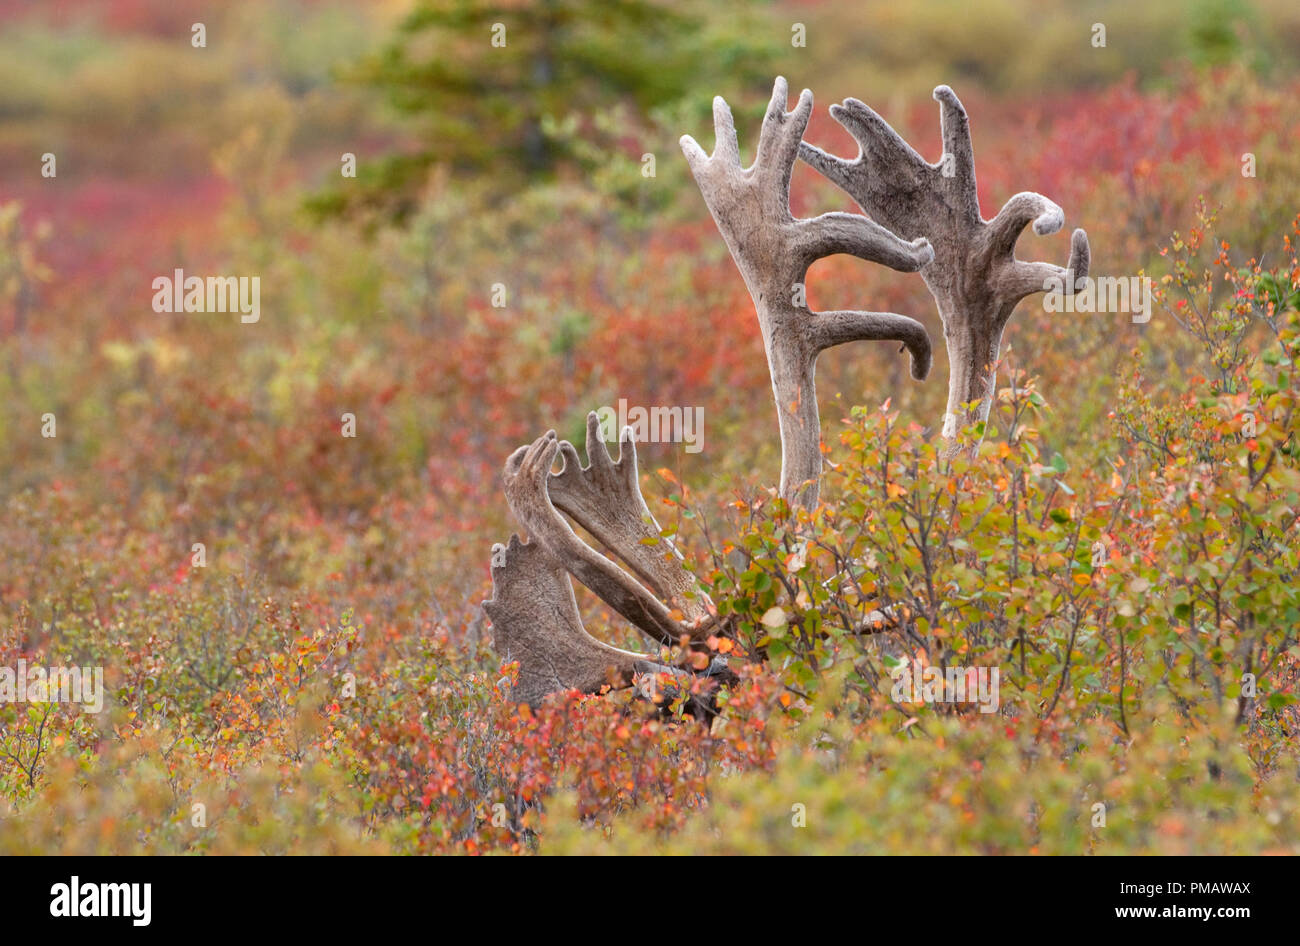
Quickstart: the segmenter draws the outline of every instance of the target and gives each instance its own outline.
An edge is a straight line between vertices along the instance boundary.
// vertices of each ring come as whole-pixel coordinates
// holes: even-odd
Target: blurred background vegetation
[[[48,806],[12,835],[27,844],[97,844],[96,820],[138,808],[101,765],[86,784],[103,793],[103,811],[68,789],[101,756],[129,755],[156,811],[195,784],[240,784],[248,767],[272,763],[306,771],[302,745],[331,763],[304,783],[349,795],[339,805],[401,850],[529,847],[536,821],[486,829],[472,795],[526,764],[482,727],[498,670],[476,607],[489,591],[488,549],[511,532],[496,477],[506,455],[550,427],[578,440],[586,411],[619,402],[704,407],[705,452],[649,443],[640,447],[647,494],[698,552],[698,524],[775,481],[780,462],[767,372],[750,302],[678,152],[681,133],[711,143],[711,97],[721,93],[734,107],[743,155],[751,154],[775,73],[818,96],[808,139],[847,155],[855,146],[825,109],[848,95],[868,101],[929,159],[940,152],[934,85],[953,85],[971,114],[984,215],[1021,189],[1044,192],[1091,234],[1095,272],[1169,274],[1165,242],[1198,227],[1197,198],[1221,209],[1216,231],[1244,261],[1277,255],[1300,203],[1300,7],[1290,0],[876,0],[726,4],[692,0],[238,0],[216,5],[189,0],[0,0],[0,661],[31,654],[105,663],[117,693],[111,727],[79,718],[50,731],[6,708],[0,738],[0,821]],[[1045,454],[1071,454],[1078,469],[1107,469],[1117,449],[1105,423],[1142,352],[1147,397],[1173,404],[1216,357],[1166,319],[1138,327],[1125,316],[1059,319],[1026,304],[1007,334],[1017,365],[1034,376],[1054,408],[1036,421]],[[886,400],[910,423],[932,428],[943,411],[945,363],[919,386],[890,346],[852,345],[819,361],[824,430],[835,431],[852,406]],[[900,311],[941,329],[920,280],[840,257],[819,262],[810,275],[810,305]],[[174,271],[260,276],[262,319],[151,311],[151,279]],[[347,719],[301,726],[300,701],[330,702],[317,686],[349,669],[383,681],[384,697]],[[841,193],[798,165],[792,190],[795,213],[853,208]],[[616,643],[632,643],[626,630],[583,594],[587,625]],[[1023,240],[1020,256],[1064,261],[1067,235]],[[165,835],[179,850],[262,844],[251,826],[238,842]],[[778,752],[736,747],[735,766],[773,766]],[[292,687],[267,653],[311,670]],[[357,439],[339,437],[341,413],[357,415]],[[205,542],[209,567],[191,569],[190,548]],[[817,773],[803,758],[788,770],[797,782]],[[58,437],[39,436],[45,413],[57,415]],[[43,154],[57,156],[57,178],[41,177]],[[1257,177],[1241,176],[1243,153],[1258,157]],[[357,177],[341,176],[344,154],[357,156]],[[190,44],[196,22],[206,26],[206,47]],[[491,305],[493,285],[506,286],[506,307]],[[119,824],[124,848],[142,835]]]

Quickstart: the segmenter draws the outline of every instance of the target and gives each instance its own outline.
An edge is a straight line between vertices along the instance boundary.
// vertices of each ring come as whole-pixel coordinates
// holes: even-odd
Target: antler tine
[[[568,574],[538,544],[520,541],[514,534],[507,545],[494,544],[492,569],[493,597],[482,604],[493,626],[493,647],[504,660],[519,662],[519,677],[511,695],[515,700],[535,705],[549,693],[573,689],[589,693],[608,686],[617,688],[633,684],[639,674],[667,673],[689,679],[686,673],[657,663],[647,655],[615,648],[590,636],[583,628]]]
[[[859,99],[849,97],[840,104],[831,106],[830,113],[857,141],[860,148],[858,163],[872,165],[871,170],[887,174],[917,172],[931,167],[919,153],[908,143],[875,111]]]
[[[793,111],[786,111],[789,90],[784,78],[778,77],[765,115],[754,164],[748,169],[703,158],[703,153],[689,136],[682,137],[682,146],[705,201],[745,281],[755,305],[766,348],[778,412],[782,446],[781,493],[802,507],[816,506],[821,468],[820,429],[814,381],[816,355],[826,347],[854,340],[891,339],[901,341],[912,351],[914,376],[923,377],[928,370],[929,346],[919,322],[889,313],[811,313],[801,301],[806,272],[815,260],[838,253],[847,253],[903,271],[917,271],[931,262],[935,251],[920,233],[905,241],[879,223],[858,215],[832,213],[809,219],[794,219],[789,210],[789,179],[813,105],[812,93],[804,89]]]
[[[814,145],[801,141],[799,147],[799,157],[825,177],[846,191],[851,180],[858,172],[856,166],[862,164],[862,154],[851,161],[829,153]]]
[[[1091,257],[1090,245],[1086,231],[1081,228],[1077,228],[1072,232],[1071,245],[1071,252],[1067,266],[1068,271],[1072,276],[1072,282],[1066,290],[1072,292],[1080,288],[1080,281],[1088,278],[1090,273]]]
[[[732,113],[728,105],[721,96],[715,96],[713,103],[713,110],[715,130],[715,149],[711,158],[739,166],[740,158],[737,133]]]
[[[1065,269],[1050,263],[1015,260],[1005,271],[999,290],[1008,297],[1018,299],[1040,292],[1058,290],[1066,294],[1072,294],[1084,285],[1090,273],[1090,247],[1086,232],[1082,229],[1076,229],[1072,234],[1070,258]]]
[[[785,199],[784,207],[788,210],[789,187],[794,163],[798,155],[798,147],[811,116],[814,98],[810,90],[803,89],[794,110],[787,112],[788,88],[784,77],[777,77],[772,96],[761,127],[754,169],[764,169],[777,176],[778,184],[777,192]]]
[[[940,123],[944,154],[940,162],[941,176],[948,180],[954,201],[972,222],[980,220],[973,152],[968,116],[964,107],[952,89],[945,84],[934,88],[933,97],[940,105]]]
[[[1034,232],[1039,235],[1048,235],[1059,231],[1064,223],[1064,212],[1059,206],[1042,195],[1031,192],[1020,192],[1007,201],[994,219],[989,222],[985,240],[992,258],[1004,257],[1013,252],[1021,232],[1032,220]]]
[[[720,164],[740,168],[740,159],[738,141],[734,120],[729,106],[721,96],[715,96],[713,100],[713,112],[715,135],[715,146],[712,154],[707,154],[691,135],[682,135],[678,141],[693,172],[697,174],[704,172],[706,166],[716,162]]]
[[[934,252],[928,240],[922,236],[910,242],[902,242],[897,236],[874,221],[861,215],[838,212],[828,212],[813,218],[796,221],[802,236],[795,244],[795,251],[801,253],[805,270],[819,259],[838,253],[843,253],[884,265],[901,272],[915,272],[925,267],[933,260]]]
[[[866,339],[900,341],[911,354],[911,372],[914,379],[923,380],[928,376],[932,363],[932,346],[928,332],[921,322],[893,313],[854,311],[829,311],[816,314],[808,324],[808,341],[816,353],[843,343]]]

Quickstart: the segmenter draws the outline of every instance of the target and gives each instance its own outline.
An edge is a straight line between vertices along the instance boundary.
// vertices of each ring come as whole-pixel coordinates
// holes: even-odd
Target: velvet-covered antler
[[[670,609],[634,577],[581,539],[552,502],[549,492],[550,470],[561,445],[554,431],[549,431],[531,445],[520,447],[507,459],[503,479],[507,502],[533,542],[540,544],[548,554],[616,611],[657,643],[669,646],[678,644],[682,637],[702,639],[711,633],[705,621],[689,625],[675,616]],[[612,517],[627,523],[640,522],[644,503],[636,489],[634,503],[623,489],[606,494]],[[632,439],[628,437],[623,442],[630,448]],[[626,543],[620,540],[616,546],[626,548]]]
[[[574,446],[565,440],[558,446],[564,465],[560,473],[550,473],[546,488],[553,504],[591,534],[631,570],[657,598],[682,613],[685,624],[697,629],[712,619],[709,599],[696,585],[671,540],[660,535],[661,530],[644,501],[639,486],[635,445],[631,428],[623,428],[618,461],[612,459],[601,436],[599,417],[594,411],[587,416],[586,448],[589,463],[584,468]]]
[[[902,342],[911,353],[913,378],[924,379],[931,364],[931,343],[922,323],[894,313],[843,311],[815,313],[795,303],[812,262],[842,252],[908,272],[924,268],[935,255],[928,241],[920,235],[908,242],[861,215],[834,213],[803,219],[794,219],[789,206],[789,188],[793,165],[812,110],[812,93],[804,89],[794,110],[787,113],[788,90],[785,79],[778,77],[761,129],[755,162],[742,169],[734,120],[724,99],[714,98],[715,150],[708,156],[689,134],[680,143],[703,197],[741,273],[755,305],[766,350],[779,419],[782,448],[781,494],[806,508],[817,505],[821,467],[820,428],[814,383],[815,359],[825,348],[857,340],[892,340]]]
[[[986,222],[980,215],[968,115],[958,98],[947,85],[936,87],[933,97],[939,102],[943,155],[938,163],[928,163],[868,106],[853,97],[831,107],[831,115],[859,141],[860,155],[847,161],[806,143],[798,145],[801,158],[847,192],[870,217],[904,237],[927,236],[933,245],[935,258],[921,273],[939,307],[950,361],[949,398],[943,429],[945,437],[954,437],[959,426],[987,419],[992,400],[1002,332],[1019,300],[1055,285],[1071,293],[1089,273],[1090,251],[1085,230],[1074,230],[1068,267],[1015,259],[1014,250],[1021,231],[1031,223],[1039,236],[1058,231],[1065,221],[1062,209],[1042,195],[1023,191],[1009,199],[995,218]]]
[[[620,650],[599,642],[583,629],[568,574],[573,575],[660,647],[672,647],[686,642],[694,653],[710,635],[725,632],[706,593],[698,587],[672,543],[663,537],[640,492],[634,439],[630,427],[622,431],[619,458],[614,461],[601,438],[598,416],[588,415],[586,467],[571,443],[557,440],[554,430],[514,452],[506,462],[502,480],[509,505],[530,538],[526,543],[513,536],[508,546],[494,545],[492,575],[495,596],[483,605],[493,625],[494,647],[503,658],[520,661],[520,677],[514,697],[534,704],[549,692],[574,688],[590,693],[604,686],[627,686],[636,674],[671,675],[679,690],[688,690],[695,675],[687,670],[666,666],[649,655]],[[577,535],[562,510],[636,574],[624,570]],[[558,473],[551,471],[558,453],[565,464]],[[723,672],[723,667],[709,666],[709,675]]]

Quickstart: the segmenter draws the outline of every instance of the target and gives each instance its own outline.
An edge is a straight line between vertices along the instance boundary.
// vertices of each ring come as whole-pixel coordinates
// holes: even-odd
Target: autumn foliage
[[[1019,189],[1044,192],[1090,233],[1094,272],[1151,276],[1159,291],[1150,323],[1115,314],[1049,314],[1030,299],[1012,323],[995,406],[977,454],[946,461],[936,441],[945,366],[917,385],[892,346],[853,345],[820,361],[825,473],[819,509],[795,515],[774,493],[780,458],[766,365],[750,301],[670,142],[656,142],[659,175],[630,187],[665,189],[639,213],[590,180],[562,177],[503,197],[434,167],[407,221],[318,221],[302,208],[325,174],[337,186],[335,107],[269,90],[220,105],[239,133],[196,144],[168,125],[167,150],[193,179],[152,183],[121,168],[83,175],[61,162],[58,183],[6,177],[0,231],[0,661],[103,667],[108,694],[100,715],[62,704],[0,703],[0,851],[7,853],[769,853],[1300,853],[1300,446],[1300,216],[1300,156],[1291,140],[1300,85],[1230,65],[1214,71],[1175,70],[1163,85],[1127,78],[1041,100],[1000,89],[969,94],[985,213]],[[637,404],[702,405],[707,424],[703,453],[639,444],[645,497],[737,634],[710,642],[738,675],[707,720],[627,691],[557,694],[537,710],[513,704],[479,604],[490,593],[489,548],[511,532],[498,481],[503,459],[550,427],[577,441],[587,411],[625,398]],[[898,311],[943,334],[921,280],[836,257],[810,273],[809,305]],[[175,268],[262,275],[263,319],[150,311],[149,278]],[[907,663],[1001,670],[998,712],[894,700],[891,669]],[[584,625],[610,643],[638,646],[629,627],[580,590]],[[796,212],[848,207],[804,166],[795,169]],[[933,103],[919,95],[900,100],[899,132],[930,128]],[[820,103],[809,137],[845,153],[848,145]],[[154,22],[125,3],[105,34]],[[104,96],[145,95],[112,72]],[[3,141],[7,161],[28,144],[18,131]],[[1063,235],[1034,255],[1065,259]],[[342,413],[357,417],[357,437],[339,436]],[[44,413],[57,415],[58,437],[40,436]],[[632,174],[645,143],[624,142]],[[496,282],[510,289],[504,309],[489,301]],[[183,78],[197,89],[220,85],[207,73]],[[1244,152],[1258,156],[1256,177],[1241,174]]]

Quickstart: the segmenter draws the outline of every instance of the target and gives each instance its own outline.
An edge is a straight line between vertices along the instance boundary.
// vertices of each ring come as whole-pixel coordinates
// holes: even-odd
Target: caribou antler
[[[761,129],[754,164],[742,169],[734,120],[724,99],[714,98],[715,150],[709,157],[689,135],[681,137],[681,146],[706,202],[754,301],[766,350],[779,418],[782,448],[781,495],[809,509],[817,504],[821,468],[820,429],[814,383],[815,359],[827,347],[857,340],[893,340],[902,342],[911,353],[913,378],[924,379],[931,364],[931,343],[922,323],[894,313],[847,311],[815,313],[795,303],[812,262],[842,252],[908,272],[924,268],[935,256],[928,241],[920,235],[908,243],[861,214],[828,213],[814,218],[794,219],[789,208],[789,186],[794,162],[812,110],[812,93],[804,89],[793,112],[787,112],[788,91],[785,79],[778,76]]]
[[[654,662],[644,655],[615,648],[591,637],[582,626],[571,582],[564,568],[535,543],[521,541],[513,534],[508,545],[493,545],[493,597],[482,605],[492,622],[494,647],[504,660],[519,662],[519,676],[511,694],[513,699],[535,705],[550,692],[574,689],[592,693],[607,685],[616,688],[632,684],[639,674],[689,675]]]
[[[598,415],[588,415],[587,440],[588,465],[584,467],[573,444],[558,441],[554,431],[515,451],[505,463],[503,481],[508,504],[529,535],[529,543],[512,536],[508,546],[493,546],[493,598],[483,604],[493,626],[494,647],[504,659],[520,661],[520,676],[513,697],[534,704],[548,693],[573,688],[592,693],[604,686],[626,686],[640,673],[656,683],[664,673],[672,676],[679,691],[689,690],[692,673],[660,664],[647,655],[616,649],[597,640],[583,630],[568,571],[658,644],[672,646],[685,639],[698,643],[720,630],[710,599],[698,588],[672,543],[663,539],[639,489],[635,445],[631,428],[623,428],[618,461],[612,459],[601,437]],[[561,515],[560,508],[629,566],[654,592],[585,543]],[[550,472],[557,454],[563,454],[564,468],[558,473]],[[716,662],[707,669],[711,677],[726,673]],[[656,551],[648,540],[653,538],[665,551]],[[682,621],[656,594],[683,615]]]
[[[712,620],[698,617],[690,625],[676,618],[670,609],[631,575],[581,540],[556,508],[549,495],[550,471],[560,446],[554,431],[548,431],[542,438],[515,451],[506,462],[503,479],[507,503],[532,540],[611,607],[657,643],[670,646],[678,644],[683,637],[701,642],[712,633]],[[611,546],[617,554],[632,555],[626,541],[633,533],[632,522],[640,522],[645,505],[635,485],[620,484],[601,495],[594,475],[579,486],[577,477],[567,478],[560,493],[594,525],[614,538]],[[626,525],[606,526],[591,508],[599,501],[609,502],[606,521],[621,521]],[[624,438],[630,469],[635,471],[635,453],[629,433]],[[660,575],[660,581],[670,592],[680,592],[682,581],[669,582]],[[576,462],[576,452],[570,444],[568,456]],[[620,473],[611,470],[609,480],[614,480]],[[641,566],[649,570],[648,562],[642,561]]]
[[[671,540],[660,535],[660,527],[647,507],[639,487],[635,443],[631,428],[622,429],[618,461],[612,459],[601,435],[599,416],[593,411],[587,417],[586,448],[589,465],[583,467],[575,447],[565,440],[558,447],[565,464],[559,473],[551,473],[546,486],[553,505],[572,518],[618,558],[660,599],[683,613],[685,623],[697,628],[712,619],[711,603],[684,566],[682,560]]]
[[[921,274],[939,306],[950,363],[949,395],[943,430],[944,437],[954,438],[959,426],[988,419],[1003,329],[1020,299],[1054,286],[1072,293],[1088,275],[1090,252],[1085,230],[1074,230],[1068,268],[1016,259],[1013,251],[1020,233],[1031,221],[1036,234],[1052,234],[1061,228],[1065,217],[1060,207],[1040,194],[1024,192],[1012,196],[993,220],[983,221],[979,208],[969,122],[961,102],[947,85],[936,87],[934,97],[939,103],[944,154],[939,162],[930,165],[869,107],[853,97],[829,110],[860,144],[860,155],[850,162],[803,142],[799,144],[800,157],[848,193],[870,217],[905,237],[925,235],[933,242],[935,259]]]

